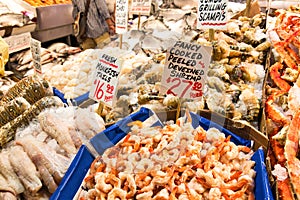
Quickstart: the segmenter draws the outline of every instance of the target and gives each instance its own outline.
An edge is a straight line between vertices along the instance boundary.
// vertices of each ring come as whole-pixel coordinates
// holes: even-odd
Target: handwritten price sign
[[[198,13],[197,28],[200,29],[206,29],[204,28],[211,29],[224,29],[226,28],[227,20],[227,10],[228,0],[217,0],[211,1],[203,0],[199,0],[198,7]]]
[[[128,23],[128,0],[116,0],[115,20],[116,26],[116,33],[121,34],[126,33],[128,29],[127,25]]]
[[[120,71],[120,67],[118,63],[117,58],[114,57],[106,54],[101,54],[99,61],[94,72],[94,80],[90,90],[89,97],[99,102],[103,102],[108,105],[112,107],[113,103],[113,99],[115,91],[116,86],[118,82],[118,78]]]
[[[194,99],[198,99],[202,98],[203,94],[203,89],[205,82],[207,69],[210,63],[212,48],[210,47],[205,47],[195,44],[188,43],[181,41],[177,41],[172,47],[168,49],[165,67],[162,80],[161,88],[160,90],[161,94],[168,94],[180,97],[181,98]]]
[[[137,14],[149,16],[150,15],[151,5],[151,0],[132,0],[131,5],[131,14]]]
[[[35,70],[36,73],[38,74],[42,74],[41,67],[41,42],[35,39],[31,38],[30,43],[30,47],[32,55],[33,61],[33,66]]]

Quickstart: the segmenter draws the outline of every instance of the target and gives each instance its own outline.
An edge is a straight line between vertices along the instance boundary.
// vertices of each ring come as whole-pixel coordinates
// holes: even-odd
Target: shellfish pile
[[[79,147],[96,134],[104,130],[104,123],[101,117],[91,110],[74,107],[65,107],[54,106],[44,110],[37,115],[25,126],[17,129],[15,139],[4,146],[0,153],[0,196],[11,200],[18,199],[49,199],[51,195],[56,189],[61,181]]]
[[[44,109],[49,107],[62,105],[62,102],[56,97],[51,96],[52,94],[52,89],[47,81],[40,79],[35,76],[31,76],[25,78],[18,82],[6,92],[0,100],[0,147],[2,147],[8,142],[14,138],[15,131],[20,127],[28,125],[28,123]]]
[[[179,101],[179,98],[172,95],[159,95],[160,85],[164,67],[163,61],[165,57],[164,53],[148,56],[143,53],[135,53],[134,51],[112,48],[114,47],[107,47],[101,50],[111,55],[116,55],[120,61],[121,69],[117,90],[115,94],[116,100],[115,105],[111,108],[106,109],[102,114],[103,117],[107,123],[117,121],[138,110],[141,106],[146,107],[158,112],[167,111],[172,109],[176,109]],[[183,101],[182,104],[182,108],[189,108],[189,110],[195,112],[201,109],[204,105],[202,101],[197,102]]]
[[[61,64],[57,64],[47,67],[48,66],[41,67],[44,72],[43,77],[50,82],[52,86],[56,88],[65,94],[65,99],[70,99],[75,98],[84,94],[89,91],[91,85],[93,80],[92,73],[93,68],[97,65],[98,61],[99,53],[102,52],[98,49],[89,49],[72,56],[69,56],[66,61]]]
[[[76,199],[96,199],[100,198],[107,199],[182,199],[225,199],[230,197],[236,199],[254,199],[253,189],[255,184],[254,179],[256,173],[253,168],[256,162],[249,160],[254,153],[250,148],[243,146],[236,145],[230,141],[230,137],[225,138],[225,135],[215,128],[210,128],[207,132],[199,126],[195,130],[189,122],[184,122],[181,117],[176,124],[170,123],[162,127],[151,127],[145,126],[139,121],[131,122],[132,129],[125,138],[115,146],[105,151],[103,155],[96,158],[82,184],[81,189],[78,193]]]
[[[78,47],[73,47],[66,44],[62,42],[57,42],[50,45],[46,48],[42,47],[41,50],[40,54],[41,58],[42,71],[43,73],[43,69],[47,70],[57,64],[63,64],[68,58],[69,57],[73,57],[71,56],[78,53],[82,50]],[[30,49],[25,49],[25,50],[15,53],[10,56],[10,61],[11,65],[10,67],[12,71],[23,77],[29,76],[34,74],[33,63],[32,53]]]
[[[274,61],[270,67],[267,81],[265,109],[266,121],[266,132],[270,141],[270,149],[268,153],[268,158],[270,162],[270,166],[272,173],[277,185],[277,192],[279,199],[299,199],[300,195],[299,186],[300,179],[298,173],[300,169],[298,156],[299,150],[299,117],[300,100],[299,96],[300,88],[299,70],[300,58],[298,52],[300,47],[299,38],[299,28],[300,18],[299,7],[295,6],[291,6],[288,10],[279,10],[275,11],[275,18],[273,26],[270,27],[269,34],[273,47]]]
[[[173,10],[161,10],[157,15],[162,17],[153,16],[143,23],[143,31],[138,31],[132,30],[124,36],[125,42],[122,48],[132,50],[139,54],[143,54],[151,57],[151,62],[157,62],[164,65],[165,52],[168,47],[174,40],[186,40],[190,42],[196,42],[202,45],[214,47],[212,62],[208,71],[208,77],[203,101],[196,106],[193,106],[193,110],[207,108],[210,110],[224,115],[235,120],[244,120],[257,127],[261,111],[262,93],[265,71],[264,67],[270,47],[270,42],[267,36],[265,27],[266,23],[266,15],[262,13],[256,15],[252,18],[242,16],[237,19],[231,19],[228,23],[227,29],[223,31],[216,31],[214,41],[209,43],[207,31],[196,30],[191,36],[186,32],[188,29],[169,31],[169,28],[161,28],[151,31],[152,26],[148,29],[147,25],[152,21],[157,25],[157,21],[167,23],[169,17],[174,15]],[[142,96],[154,101],[161,98],[156,96],[158,86],[147,88],[149,94]],[[177,17],[193,21],[193,14],[179,10]],[[132,86],[136,88],[135,78],[131,76],[130,81],[124,82],[121,78],[122,84],[133,85],[129,87],[124,86],[128,91],[133,90]],[[171,101],[165,100],[170,108],[176,108],[178,101],[175,97],[170,97]],[[167,38],[162,37],[171,33],[172,41],[168,42]],[[190,30],[194,30],[195,26],[190,26]],[[145,86],[137,91],[145,90]],[[118,46],[111,43],[112,46]],[[156,72],[160,71],[156,68]],[[175,27],[171,24],[170,27]],[[115,43],[119,42],[116,39]]]
[[[235,120],[245,120],[256,126],[261,108],[263,82],[265,75],[265,71],[264,67],[268,50],[270,46],[270,42],[268,41],[264,26],[266,18],[264,14],[259,14],[252,18],[240,17],[236,20],[232,19],[228,22],[227,30],[223,31],[216,31],[215,36],[216,40],[212,42],[213,49],[213,55],[212,62],[208,71],[207,86],[204,96],[205,102],[209,110],[222,114]],[[207,35],[200,38],[196,41],[201,44],[207,44]]]

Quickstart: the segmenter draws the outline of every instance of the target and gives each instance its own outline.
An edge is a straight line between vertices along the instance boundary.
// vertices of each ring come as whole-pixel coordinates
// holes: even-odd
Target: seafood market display
[[[269,32],[269,36],[272,43],[272,49],[274,60],[271,64],[267,78],[265,110],[266,120],[266,132],[270,141],[270,148],[268,155],[273,176],[277,184],[277,191],[280,199],[299,199],[300,195],[299,186],[299,161],[298,157],[299,149],[299,117],[300,99],[299,94],[300,90],[299,67],[300,62],[299,51],[299,28],[300,16],[299,7],[295,6],[291,6],[288,10],[276,10],[274,23],[270,27]]]
[[[9,88],[13,87],[16,83],[11,77],[10,75],[11,75],[14,73],[10,71],[5,71],[5,73],[3,77],[1,77],[0,82],[0,99],[2,98],[5,93],[9,90]]]
[[[92,84],[93,79],[92,75],[93,69],[97,66],[98,60],[101,50],[99,49],[90,49],[84,51],[68,57],[62,64],[50,65],[42,67],[42,69],[44,72],[43,77],[50,82],[52,86],[56,88],[65,94],[65,99],[72,99],[84,94],[89,91]]]
[[[52,95],[52,89],[48,82],[45,80],[38,77],[34,75],[35,76],[31,76],[24,78],[16,83],[13,87],[9,88],[2,98],[0,100],[0,105],[4,105],[17,97],[23,97],[31,104],[35,103],[38,100],[45,96],[49,96]]]
[[[256,126],[261,108],[262,92],[263,83],[265,75],[265,71],[264,67],[267,53],[270,47],[270,43],[267,38],[264,27],[266,18],[265,14],[262,13],[252,18],[240,17],[237,20],[231,19],[228,23],[227,29],[223,31],[216,31],[215,36],[215,41],[212,42],[213,50],[213,56],[208,75],[205,94],[204,95],[205,102],[209,110],[222,114],[235,120],[245,120]],[[198,38],[197,42],[201,44],[207,44],[208,36]]]
[[[20,27],[25,25],[31,22],[31,21],[30,17],[22,13],[22,12],[24,8],[22,8],[13,2],[1,1],[0,2],[0,25],[1,29],[3,27],[18,26]]]
[[[184,118],[180,118],[176,124],[170,122],[163,127],[150,127],[144,126],[140,121],[131,122],[132,129],[125,138],[115,146],[106,150],[102,156],[97,157],[91,165],[89,172],[87,174],[75,199],[137,199],[212,199],[255,199],[253,191],[255,185],[254,179],[256,174],[254,168],[255,162],[250,160],[253,153],[251,149],[245,146],[236,145],[230,141],[230,137],[226,138],[224,134],[215,128],[210,128],[207,132],[200,126],[194,129],[190,122],[184,122]]]
[[[89,88],[91,84],[91,70],[93,66],[96,66],[97,56],[100,50],[94,50],[92,49],[81,52],[81,49],[78,47],[73,47],[68,45],[64,43],[59,42],[52,44],[46,48],[42,48],[41,53],[41,69],[43,74],[43,78],[49,82],[53,88],[55,87],[65,94],[65,98],[74,98],[79,96],[89,91]],[[30,50],[26,50],[19,53],[14,54],[10,59],[13,64],[12,68],[16,71],[20,72],[24,77],[34,74],[32,55]]]
[[[18,128],[23,127],[28,125],[32,119],[38,115],[41,111],[47,108],[54,106],[63,106],[61,100],[57,97],[52,96],[52,89],[46,81],[40,80],[36,77],[31,76],[23,79],[17,83],[7,91],[4,95],[0,100],[0,149],[4,146],[15,137],[15,133]]]
[[[128,50],[118,49],[111,47],[105,47],[102,51],[112,56],[116,56],[120,60],[121,70],[119,77],[119,81],[117,87],[115,107],[105,110],[102,114],[106,122],[113,122],[121,119],[138,110],[140,106],[147,107],[155,111],[166,111],[177,108],[179,98],[171,95],[166,95],[160,96],[159,94],[160,84],[164,67],[163,60],[165,55],[161,53],[161,49],[148,49],[145,45],[145,49],[140,49],[136,52]],[[181,106],[195,112],[203,107],[203,101],[195,102],[183,101]],[[145,34],[144,32],[138,32],[134,31],[129,33],[129,39],[130,35]],[[154,38],[155,37],[149,34],[149,38]],[[127,41],[131,42],[136,39],[130,39]],[[143,53],[148,50],[149,55]],[[135,46],[139,46],[138,42]],[[156,55],[153,51],[157,51]],[[127,37],[128,35],[123,35]],[[133,49],[137,50],[138,48]]]
[[[61,181],[79,147],[96,134],[104,130],[104,122],[102,118],[94,112],[88,109],[84,109],[75,107],[63,107],[61,101],[56,97],[45,97],[32,106],[28,111],[32,114],[22,114],[26,120],[26,126],[17,126],[14,140],[5,145],[0,152],[0,196],[7,196],[8,199],[48,199],[55,190]],[[0,130],[2,136],[3,130],[3,126]]]
[[[64,43],[58,42],[59,43],[54,43],[49,46],[46,48],[41,47],[41,62],[42,68],[46,69],[57,64],[62,64],[66,61],[69,56],[80,52],[82,50],[78,47],[73,47],[68,45]],[[12,67],[11,68],[15,71],[19,72],[24,76],[32,75],[34,73],[32,53],[30,49],[27,49],[20,52],[13,54],[10,58],[10,62],[12,63]]]
[[[231,19],[228,23],[227,29],[223,31],[219,30],[215,31],[215,37],[213,42],[209,42],[208,31],[200,30],[195,31],[196,27],[194,23],[196,19],[193,12],[189,10],[171,9],[159,10],[157,16],[150,16],[143,24],[143,31],[132,30],[123,36],[124,42],[122,48],[132,50],[138,54],[143,54],[151,57],[151,62],[164,64],[165,54],[166,50],[177,40],[182,40],[213,47],[213,53],[212,62],[208,71],[208,77],[203,101],[193,108],[201,109],[206,108],[210,110],[224,115],[235,120],[244,120],[257,127],[260,111],[261,113],[262,90],[265,73],[265,65],[268,52],[271,44],[267,36],[265,27],[266,23],[266,15],[262,13],[256,15],[252,18],[242,16],[237,19]],[[121,77],[120,81],[128,91],[132,91],[132,87],[137,88],[137,84],[133,84],[134,80],[139,78],[132,76],[126,80]],[[155,97],[157,92],[157,86],[152,89],[148,88],[148,95],[142,95],[150,100],[155,98],[159,99],[163,97]],[[185,21],[185,25],[178,27],[172,23],[178,19]],[[172,101],[171,108],[176,108],[178,101],[175,97],[171,97]],[[118,47],[118,40],[117,40],[108,45]],[[124,97],[117,96],[119,100],[125,100]],[[154,73],[148,65],[149,73]],[[128,94],[129,97],[132,101],[132,96]],[[170,26],[164,26],[169,22]],[[158,72],[157,67],[154,72]],[[145,86],[141,89],[145,90]]]

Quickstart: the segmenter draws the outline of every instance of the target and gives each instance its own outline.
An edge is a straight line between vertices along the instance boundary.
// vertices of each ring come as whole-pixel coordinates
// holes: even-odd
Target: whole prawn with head
[[[115,26],[112,18],[110,14],[105,0],[72,0],[73,9],[72,14],[74,21],[80,12],[82,13],[86,12],[86,22],[85,33],[83,37],[82,41],[77,41],[80,43],[80,47],[85,50],[85,49],[102,48],[106,45],[111,42],[110,35],[115,34]]]

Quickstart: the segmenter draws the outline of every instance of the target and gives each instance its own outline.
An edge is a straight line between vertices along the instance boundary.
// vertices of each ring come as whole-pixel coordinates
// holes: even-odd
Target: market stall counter
[[[39,41],[44,42],[52,40],[70,35],[73,33],[72,24],[74,20],[73,21],[72,14],[72,8],[73,10],[72,4],[58,4],[54,5],[40,7],[36,7],[37,21],[37,26],[36,30],[32,33],[32,37],[39,40]]]

